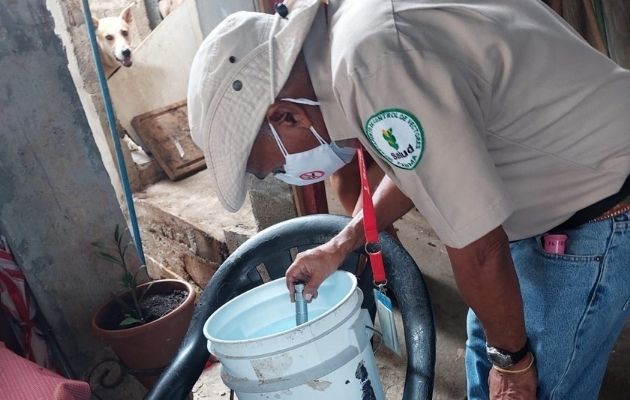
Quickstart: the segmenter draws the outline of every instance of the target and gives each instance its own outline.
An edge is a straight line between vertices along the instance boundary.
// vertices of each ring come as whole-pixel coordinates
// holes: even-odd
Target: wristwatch
[[[494,365],[500,368],[508,368],[514,365],[520,361],[526,356],[530,349],[528,339],[525,344],[521,349],[516,352],[511,352],[495,347],[486,344],[486,348],[487,356],[490,362]]]

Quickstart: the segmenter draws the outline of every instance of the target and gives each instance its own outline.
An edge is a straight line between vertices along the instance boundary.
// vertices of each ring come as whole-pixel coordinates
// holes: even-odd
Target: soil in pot
[[[173,290],[172,292],[166,293],[159,293],[149,294],[143,297],[139,302],[146,323],[156,320],[169,313],[182,304],[188,295],[188,292],[184,290]],[[120,304],[116,303],[117,307],[111,313],[106,315],[102,322],[102,328],[110,330],[114,330],[127,329],[132,327],[141,325],[140,323],[128,325],[121,327],[119,323],[128,317],[128,312]]]

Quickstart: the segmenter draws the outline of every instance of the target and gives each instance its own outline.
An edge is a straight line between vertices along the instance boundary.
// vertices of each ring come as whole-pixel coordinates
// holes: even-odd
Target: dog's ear
[[[133,15],[131,11],[131,10],[135,3],[131,3],[121,12],[120,17],[122,19],[128,24],[130,24],[133,20]]]
[[[92,21],[95,31],[98,27],[99,23],[99,19],[95,17],[92,17]]]

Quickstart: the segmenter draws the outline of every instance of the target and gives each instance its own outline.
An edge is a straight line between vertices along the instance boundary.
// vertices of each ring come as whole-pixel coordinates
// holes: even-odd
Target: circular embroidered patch
[[[419,162],[423,154],[425,144],[423,128],[417,118],[408,111],[400,109],[387,109],[376,113],[369,118],[365,125],[364,133],[373,146],[382,156],[386,160],[391,164],[400,168],[410,170],[415,168]]]

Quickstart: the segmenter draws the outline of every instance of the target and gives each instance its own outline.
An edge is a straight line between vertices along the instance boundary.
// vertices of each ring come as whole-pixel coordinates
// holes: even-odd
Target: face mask
[[[309,128],[311,132],[319,142],[320,145],[312,149],[299,153],[289,154],[272,124],[269,123],[271,131],[285,159],[284,169],[285,173],[278,173],[274,174],[275,177],[289,184],[301,186],[319,182],[324,180],[346,164],[335,152],[331,146],[322,138],[312,126]],[[320,105],[316,102],[308,99],[290,99],[286,98],[281,100],[302,104],[311,105]]]
[[[330,145],[334,152],[343,160],[344,164],[350,163],[356,154],[356,149],[352,147],[339,147],[336,143],[332,142]],[[316,106],[320,106],[320,103],[316,101],[304,98],[282,98],[281,100],[300,104]]]
[[[272,133],[281,151],[285,158],[284,173],[278,173],[274,174],[275,177],[289,184],[301,186],[319,182],[324,180],[330,176],[336,171],[346,164],[333,150],[330,145],[323,140],[312,126],[310,129],[312,133],[320,143],[320,145],[312,149],[299,153],[289,154],[272,124],[269,124]]]

